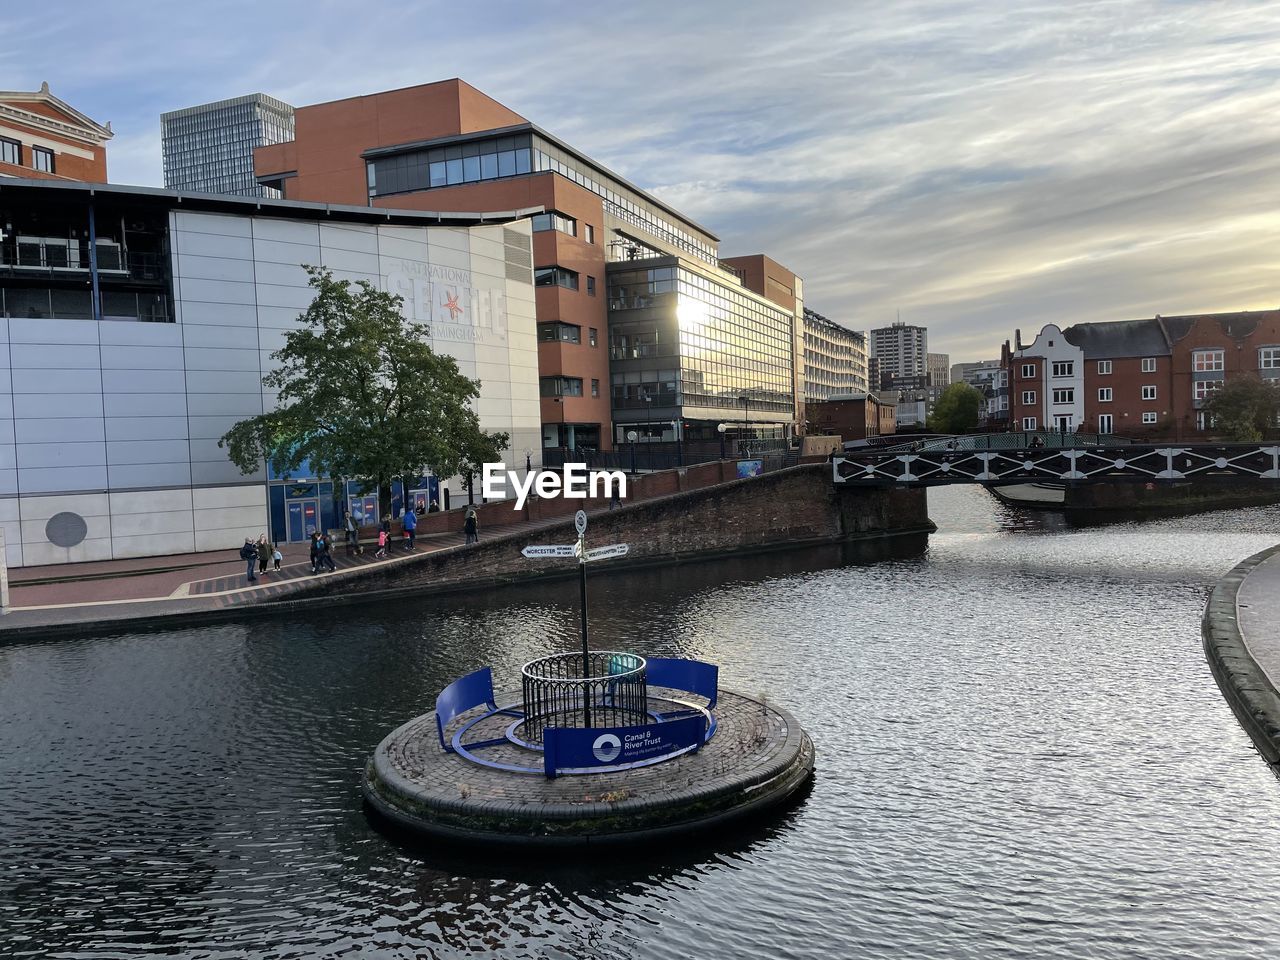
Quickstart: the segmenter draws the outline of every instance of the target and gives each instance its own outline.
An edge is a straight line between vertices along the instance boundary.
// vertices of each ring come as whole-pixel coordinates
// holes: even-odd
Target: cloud
[[[1266,121],[1280,106],[1280,11],[1268,4],[1089,0],[1074,3],[964,4],[939,0],[901,0],[892,4],[792,2],[482,5],[366,1],[354,17],[347,3],[287,1],[270,7],[238,1],[197,5],[113,4],[107,17],[100,6],[73,1],[65,18],[0,13],[0,68],[14,86],[32,89],[42,80],[93,117],[115,122],[110,171],[121,182],[159,183],[158,117],[165,110],[260,90],[299,105],[459,75],[719,234],[724,255],[763,251],[805,276],[808,304],[843,323],[863,329],[901,318],[930,327],[930,347],[961,360],[993,355],[1014,327],[1277,305],[1280,270],[1270,253],[1278,219],[1265,208],[1280,185],[1280,137]],[[87,55],[83,23],[95,24]]]

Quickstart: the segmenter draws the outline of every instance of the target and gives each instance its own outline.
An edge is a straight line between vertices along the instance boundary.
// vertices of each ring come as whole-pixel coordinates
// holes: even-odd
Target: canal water
[[[819,770],[810,795],[775,821],[703,843],[584,859],[551,854],[542,862],[452,856],[387,840],[366,823],[357,788],[362,763],[388,729],[429,708],[445,682],[483,663],[513,679],[522,660],[575,646],[576,584],[514,589],[495,596],[398,602],[284,621],[0,647],[0,957],[357,957],[740,958],[1246,958],[1280,953],[1280,786],[1227,709],[1201,654],[1199,619],[1209,585],[1236,562],[1280,539],[1280,507],[1080,530],[999,506],[981,489],[930,490],[930,512],[940,528],[920,554],[895,558],[832,549],[597,578],[591,587],[596,645],[705,658],[722,664],[722,684],[785,703],[813,735]]]

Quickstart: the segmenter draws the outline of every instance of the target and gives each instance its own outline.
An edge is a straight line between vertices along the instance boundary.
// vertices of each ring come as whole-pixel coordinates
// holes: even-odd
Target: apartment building
[[[1246,375],[1280,380],[1280,310],[1181,316],[1079,324],[1063,329],[1051,324],[1044,327],[1030,343],[1023,344],[1020,332],[1002,348],[1002,363],[1008,374],[1012,429],[1081,431],[1147,437],[1188,438],[1212,433],[1212,425],[1204,410],[1205,402],[1233,376]]]

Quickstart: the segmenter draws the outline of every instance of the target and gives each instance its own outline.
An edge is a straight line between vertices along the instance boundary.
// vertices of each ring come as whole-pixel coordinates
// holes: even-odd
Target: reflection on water
[[[1280,844],[1265,827],[1280,815],[1280,789],[1224,705],[1202,660],[1198,622],[1208,584],[1236,562],[1275,541],[1280,508],[1262,508],[1076,531],[998,504],[976,488],[929,491],[937,533],[924,542],[785,553],[598,578],[592,584],[594,644],[717,660],[725,685],[785,702],[812,733],[819,757],[811,796],[778,819],[709,843],[540,861],[450,856],[385,837],[370,828],[360,808],[357,777],[368,754],[389,728],[429,708],[444,682],[485,662],[510,679],[526,659],[575,645],[576,584],[529,585],[486,596],[403,601],[276,622],[0,648],[0,956],[369,956],[726,957],[1257,957],[1280,945],[1280,926],[1266,892],[1280,882]]]

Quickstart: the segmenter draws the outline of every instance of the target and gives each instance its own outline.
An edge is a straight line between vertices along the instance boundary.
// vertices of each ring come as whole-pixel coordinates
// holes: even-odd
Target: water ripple
[[[511,678],[525,659],[576,644],[576,584],[515,588],[499,596],[413,602],[264,623],[0,648],[0,955],[19,957],[601,957],[1097,958],[1258,957],[1280,949],[1280,924],[1266,892],[1280,884],[1280,842],[1267,827],[1280,813],[1280,789],[1217,693],[1199,647],[1199,615],[1210,583],[1233,564],[1274,541],[1280,513],[1275,507],[1075,531],[1051,515],[1011,511],[977,490],[930,491],[931,512],[941,527],[922,555],[880,558],[837,548],[598,578],[592,586],[594,644],[718,660],[725,684],[788,704],[813,735],[820,765],[810,796],[776,820],[721,839],[586,860],[555,854],[540,862],[457,857],[398,845],[370,829],[359,806],[358,778],[367,755],[390,727],[429,709],[442,683],[484,662]]]

